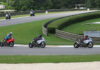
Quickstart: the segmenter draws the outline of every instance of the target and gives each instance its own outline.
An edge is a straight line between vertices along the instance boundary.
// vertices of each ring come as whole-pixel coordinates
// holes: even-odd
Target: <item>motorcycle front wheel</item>
[[[88,44],[88,48],[93,48],[93,43],[91,42],[89,43]]]
[[[45,42],[42,42],[40,46],[41,48],[45,48],[46,44]]]
[[[9,45],[10,47],[14,47],[14,42],[10,42]]]

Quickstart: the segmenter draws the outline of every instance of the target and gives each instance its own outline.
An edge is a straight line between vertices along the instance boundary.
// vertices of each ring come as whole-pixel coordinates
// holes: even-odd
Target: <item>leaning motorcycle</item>
[[[1,47],[5,46],[14,47],[14,38],[12,37],[7,40],[5,41],[4,39],[1,43],[0,41],[0,45]]]
[[[33,41],[29,43],[29,48],[37,47],[44,48],[46,47],[46,43],[45,40],[40,40],[36,42],[33,40]]]
[[[83,40],[81,39],[76,40],[76,42],[74,44],[74,48],[84,47],[93,48],[93,41],[90,37],[88,40],[81,41]]]

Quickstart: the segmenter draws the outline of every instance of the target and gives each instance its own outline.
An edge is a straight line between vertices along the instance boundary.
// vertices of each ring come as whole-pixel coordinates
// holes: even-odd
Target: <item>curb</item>
[[[73,45],[48,45],[45,47],[51,47],[55,48],[56,47],[61,48],[59,47],[64,48],[73,48]],[[28,47],[28,45],[19,44],[15,44],[16,47]],[[94,45],[94,47],[99,47],[100,49],[100,45]]]

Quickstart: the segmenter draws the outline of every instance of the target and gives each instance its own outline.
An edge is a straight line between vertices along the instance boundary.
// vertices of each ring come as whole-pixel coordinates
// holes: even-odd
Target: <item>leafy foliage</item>
[[[82,3],[81,4],[85,3],[85,0],[0,0],[2,2],[6,2],[7,4],[7,8],[9,5],[9,7],[19,11],[20,10],[28,10],[33,9],[40,10],[53,9],[61,9],[70,8],[74,8],[75,7],[75,3],[76,4]]]
[[[14,8],[13,9],[20,11],[18,10],[27,10],[34,9],[39,10],[54,9],[62,9],[71,8],[75,8],[75,5],[78,4],[85,4],[87,8],[100,8],[100,0],[0,0],[0,2],[4,2],[7,3],[6,6],[6,8],[10,9]]]

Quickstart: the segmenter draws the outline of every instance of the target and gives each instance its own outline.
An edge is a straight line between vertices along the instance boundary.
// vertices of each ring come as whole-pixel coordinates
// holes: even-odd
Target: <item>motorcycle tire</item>
[[[9,45],[10,47],[14,47],[14,42],[10,42]]]
[[[76,43],[74,43],[74,48],[79,48],[79,45]]]
[[[0,47],[4,46],[3,45],[1,41],[0,43]]]
[[[29,43],[29,48],[33,48],[33,47],[32,43]]]
[[[4,46],[4,42],[1,42],[0,45],[2,48]]]
[[[40,46],[41,48],[45,48],[46,44],[45,42],[42,42]]]
[[[35,16],[35,14],[32,15]]]
[[[11,17],[8,18],[11,19]]]
[[[93,48],[93,43],[91,42],[88,43],[88,48]]]

